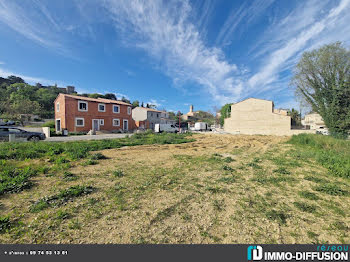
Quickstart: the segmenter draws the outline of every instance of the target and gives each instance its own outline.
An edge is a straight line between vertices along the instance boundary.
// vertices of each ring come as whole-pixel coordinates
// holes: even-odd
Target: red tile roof
[[[108,103],[112,104],[116,104],[127,105],[131,106],[131,104],[122,101],[116,100],[100,98],[96,98],[98,99],[86,97],[73,95],[64,94],[60,93],[60,95],[62,95],[66,97],[68,97],[79,100],[95,102],[101,103],[105,103],[108,104]]]

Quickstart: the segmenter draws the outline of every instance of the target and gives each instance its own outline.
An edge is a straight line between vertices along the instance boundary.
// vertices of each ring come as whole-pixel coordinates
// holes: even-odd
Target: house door
[[[58,119],[56,121],[56,132],[60,132],[61,130],[61,121],[62,120]]]
[[[123,130],[127,131],[128,129],[128,120],[123,120]]]
[[[95,131],[99,131],[100,129],[99,125],[100,121],[97,119],[93,119],[92,122],[92,129]]]

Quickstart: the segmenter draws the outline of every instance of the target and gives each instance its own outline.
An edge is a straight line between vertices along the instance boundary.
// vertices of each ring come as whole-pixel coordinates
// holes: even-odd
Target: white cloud
[[[227,97],[238,97],[242,89],[240,83],[235,80],[234,76],[238,73],[236,65],[228,62],[220,49],[207,47],[203,41],[197,28],[190,22],[191,8],[188,1],[173,0],[164,2],[159,0],[147,1],[139,1],[135,0],[127,1],[118,1],[105,1],[107,11],[109,11],[117,29],[122,35],[121,39],[125,45],[142,49],[146,51],[152,58],[157,60],[159,64],[159,68],[172,78],[175,84],[181,84],[187,82],[191,82],[204,87],[207,92],[217,101],[221,102]]]
[[[122,99],[123,97],[127,99],[128,100],[130,100],[129,96],[126,95],[121,93],[115,93],[116,96],[118,100]],[[105,92],[108,93],[114,93],[112,92]]]
[[[12,1],[0,0],[0,21],[19,33],[45,47],[54,48],[54,49],[63,51],[63,48],[58,38],[56,39],[52,39],[52,35],[49,30],[50,26],[57,27],[57,25],[52,18],[45,7],[35,2],[30,3],[38,8],[32,14],[26,9],[25,5],[19,5]],[[46,18],[44,21],[39,19],[32,19],[36,16],[44,17]]]
[[[4,65],[6,63],[1,61],[0,60],[0,65]]]
[[[276,87],[276,85],[270,85],[280,80],[279,74],[283,71],[290,69],[295,65],[302,52],[317,47],[321,44],[328,43],[338,40],[350,40],[350,35],[344,36],[339,36],[339,31],[343,31],[343,27],[349,28],[345,25],[350,23],[349,8],[350,0],[342,0],[339,4],[328,12],[323,13],[319,6],[309,7],[307,12],[302,13],[308,22],[303,23],[299,23],[289,16],[282,21],[281,26],[275,28],[275,33],[279,35],[276,39],[277,45],[273,44],[267,57],[264,57],[265,61],[262,65],[259,71],[252,75],[248,81],[249,87],[249,93],[264,92]],[[288,35],[283,38],[279,37],[282,35]],[[298,21],[304,18],[299,16]]]
[[[5,70],[0,68],[0,76],[6,78],[11,75],[14,75],[19,77],[26,81],[27,83],[32,84],[40,83],[44,85],[53,85],[56,83],[60,86],[65,86],[65,84],[61,81],[48,80],[48,79],[36,77],[28,76],[13,72]]]
[[[245,29],[254,22],[264,13],[267,8],[273,4],[274,0],[256,0],[254,1],[246,1],[237,9],[239,10],[234,9],[232,10],[224,24],[221,28],[216,39],[216,43],[226,45],[231,44],[232,38],[237,37],[237,32],[238,26],[241,30],[243,28]]]

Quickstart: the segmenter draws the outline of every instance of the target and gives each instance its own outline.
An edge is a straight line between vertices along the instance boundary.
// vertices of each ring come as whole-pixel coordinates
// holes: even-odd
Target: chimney
[[[190,107],[190,111],[192,114],[193,110],[193,105],[191,105]]]

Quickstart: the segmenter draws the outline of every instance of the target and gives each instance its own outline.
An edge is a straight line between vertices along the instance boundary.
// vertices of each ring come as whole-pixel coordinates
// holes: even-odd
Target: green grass
[[[150,144],[177,144],[191,142],[195,139],[188,139],[189,134],[178,134],[164,133],[160,134],[144,133],[142,134],[135,134],[131,137],[119,139],[113,139],[85,141],[66,142],[62,143],[50,142],[41,141],[43,142],[13,143],[9,143],[5,142],[0,144],[0,159],[6,159],[4,160],[13,159],[19,160],[30,159],[35,159],[45,157],[54,157],[63,154],[70,160],[76,160],[87,157],[89,152],[92,151],[115,148],[119,148],[123,146],[132,146]]]
[[[63,190],[61,190],[58,194],[40,199],[31,206],[30,209],[31,212],[38,212],[49,207],[62,205],[63,204],[68,201],[80,196],[86,195],[91,193],[96,189],[90,186],[81,186],[77,185],[79,186],[73,186],[67,189]]]
[[[6,166],[1,166],[0,175],[0,195],[3,195],[5,193],[14,193],[22,191],[24,189],[30,188],[32,186],[32,182],[28,180],[33,176],[36,175],[37,171],[29,167],[22,168],[18,168],[14,166],[10,165],[4,165]]]
[[[308,191],[301,191],[297,194],[303,198],[311,200],[318,200],[319,198],[316,194]]]
[[[331,184],[330,183],[326,184],[322,184],[318,186],[315,187],[314,190],[317,191],[328,194],[334,196],[341,196],[348,195],[349,193],[349,192],[342,189],[342,188],[335,184]]]
[[[0,219],[0,233],[2,233],[9,229],[11,226],[11,222],[9,217],[7,216],[5,217],[1,216]]]
[[[313,213],[316,211],[316,206],[314,205],[303,202],[295,202],[293,203],[295,207],[296,207],[300,210],[304,212]]]
[[[89,151],[94,151],[113,148],[119,148],[123,146],[132,146],[148,144],[179,144],[194,141],[194,139],[188,139],[189,134],[170,134],[166,133],[160,134],[145,133],[141,134],[136,134],[128,138],[108,140],[82,141],[58,143],[54,142],[45,142],[9,143],[5,142],[0,144],[0,195],[7,193],[17,193],[32,186],[30,178],[38,173],[48,174],[48,172],[54,173],[60,171],[69,169],[71,166],[71,161],[87,158],[89,158],[81,164],[84,166],[98,164],[98,160],[107,158],[101,153],[90,154]],[[28,167],[21,167],[20,161],[24,162],[33,159],[40,159],[47,160],[54,166],[40,166],[36,168]],[[75,178],[66,174],[62,177],[66,180],[75,180]]]
[[[271,210],[266,212],[265,214],[268,219],[271,220],[275,221],[281,224],[286,224],[286,221],[289,216],[289,215],[282,211],[277,210],[273,209]]]
[[[113,170],[113,175],[116,177],[123,177],[124,175],[123,171],[121,170],[115,170],[114,172]]]
[[[63,179],[67,181],[74,181],[78,179],[78,177],[74,174],[70,172],[66,171],[65,171],[63,175]]]
[[[329,136],[316,135],[308,134],[302,134],[298,135],[295,135],[287,142],[298,147],[296,148],[301,151],[305,158],[306,157],[312,158],[324,167],[326,168],[335,176],[350,178],[350,141],[348,140],[337,139]]]

